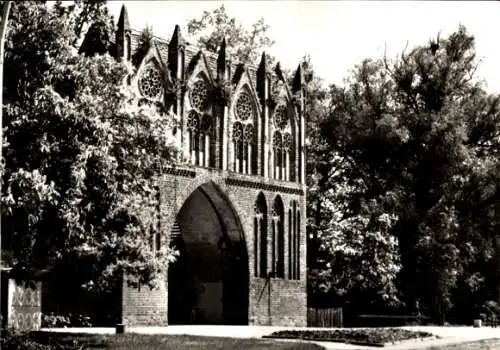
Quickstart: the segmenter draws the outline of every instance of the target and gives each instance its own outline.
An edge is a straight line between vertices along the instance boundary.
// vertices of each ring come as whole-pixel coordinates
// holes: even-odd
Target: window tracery
[[[209,102],[208,89],[207,82],[203,79],[199,79],[194,82],[190,90],[190,95],[189,93],[190,98],[191,106],[198,111],[205,111],[208,107]]]
[[[254,118],[252,118],[254,113],[253,108],[253,104],[250,96],[247,92],[243,92],[241,93],[240,93],[236,102],[236,108],[235,106],[236,112],[236,117],[244,121],[248,120],[252,120]]]
[[[155,100],[161,98],[162,88],[162,78],[159,70],[153,67],[147,67],[142,73],[138,81],[138,87],[141,94],[145,97],[149,99]]]
[[[195,110],[191,110],[188,114],[186,124],[188,134],[189,152],[191,164],[202,166],[209,166],[210,144],[210,137],[211,117],[207,115],[201,116]]]
[[[234,114],[236,121],[233,125],[234,167],[233,171],[251,174],[254,172],[253,165],[254,167],[253,153],[256,149],[255,142],[256,136],[253,122],[255,115],[255,110],[254,103],[251,96],[247,90],[240,92],[236,100],[234,108]]]
[[[192,131],[197,132],[199,127],[199,116],[197,112],[192,110],[188,115],[187,122],[187,128]]]
[[[283,140],[282,145],[283,149],[287,151],[291,150],[292,144],[292,138],[290,134],[291,133],[285,133],[283,136]]]
[[[243,128],[241,123],[237,122],[236,121],[233,125],[233,140],[238,142],[243,140]]]
[[[280,104],[276,109],[273,116],[274,131],[272,140],[273,158],[272,165],[273,163],[273,169],[272,178],[289,181],[292,173],[292,168],[295,163],[294,143],[293,134],[293,125],[289,121],[288,110],[286,104]]]
[[[250,143],[252,143],[254,139],[254,128],[252,124],[246,124],[244,128],[243,137],[245,142]]]
[[[278,131],[276,131],[273,136],[273,147],[279,149],[281,149],[282,145],[282,140],[281,133]]]
[[[288,125],[288,113],[287,108],[286,106],[282,104],[277,107],[274,113],[274,124],[277,128],[281,130],[285,129]]]

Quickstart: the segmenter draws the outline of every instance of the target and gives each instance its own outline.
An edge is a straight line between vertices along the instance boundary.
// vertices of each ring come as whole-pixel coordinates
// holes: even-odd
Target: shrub
[[[92,325],[90,317],[85,315],[73,314],[70,313],[65,315],[59,315],[52,313],[46,315],[42,315],[42,327],[53,328],[79,327],[91,327]]]
[[[51,346],[41,344],[33,340],[28,332],[22,332],[11,329],[2,330],[0,337],[0,348],[3,350],[52,350]]]

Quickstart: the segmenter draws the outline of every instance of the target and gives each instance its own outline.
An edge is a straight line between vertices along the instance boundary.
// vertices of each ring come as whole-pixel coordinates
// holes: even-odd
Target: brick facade
[[[242,277],[248,308],[244,324],[306,326],[306,233],[305,162],[304,143],[305,137],[301,71],[299,65],[293,86],[289,87],[286,81],[280,80],[279,65],[274,73],[268,68],[264,54],[259,67],[241,64],[233,65],[227,58],[223,41],[218,55],[200,51],[186,44],[177,26],[170,42],[155,39],[130,82],[144,99],[176,114],[180,122],[180,129],[175,135],[187,161],[167,170],[159,182],[160,193],[158,207],[163,244],[170,244],[170,236],[181,209],[195,190],[201,189],[215,210],[229,239],[242,247],[238,257],[248,266],[241,270]],[[130,326],[143,325],[160,326],[168,324],[169,279],[166,274],[164,283],[157,289],[128,287],[124,282],[121,298],[122,323]],[[138,34],[130,29],[125,7],[123,7],[116,34],[116,53],[119,59],[130,60],[137,45]],[[148,75],[163,79],[161,86],[178,83],[187,87],[177,91],[174,99],[166,97],[167,92],[155,90],[154,81],[147,83]],[[232,87],[228,104],[215,101],[213,90],[222,83]],[[191,208],[191,215],[202,217],[204,208]],[[255,208],[258,198],[263,198],[259,209]],[[147,70],[155,70],[160,73],[155,75]]]

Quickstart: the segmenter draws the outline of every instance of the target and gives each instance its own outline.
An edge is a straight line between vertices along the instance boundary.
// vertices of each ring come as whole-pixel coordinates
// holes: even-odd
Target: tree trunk
[[[11,2],[12,1],[2,1],[1,4],[0,34],[0,144],[4,143],[3,142],[3,76],[4,54],[4,45],[6,32]],[[3,159],[2,151],[3,147],[0,147],[0,159]],[[0,234],[0,248],[1,246],[1,232]],[[1,224],[1,215],[0,217],[0,226]]]
[[[499,231],[497,230],[497,234],[495,239],[496,243],[496,250],[497,268],[497,301],[500,305],[500,233],[498,233]]]

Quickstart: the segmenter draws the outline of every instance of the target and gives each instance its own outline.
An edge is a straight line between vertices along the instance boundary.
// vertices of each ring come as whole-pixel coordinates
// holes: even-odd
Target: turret
[[[227,71],[226,50],[226,42],[225,38],[223,38],[221,43],[217,60],[217,79],[220,81],[227,80],[226,71]]]
[[[269,170],[270,149],[269,142],[271,142],[271,138],[269,134],[269,109],[268,105],[270,82],[268,71],[266,54],[263,52],[257,72],[257,93],[261,103],[262,108],[261,121],[259,124],[258,133],[258,144],[260,145],[261,149],[258,160],[258,166],[259,172],[263,177],[268,177],[270,173]]]
[[[173,78],[178,81],[182,81],[184,78],[184,63],[185,45],[185,41],[180,32],[180,26],[176,25],[171,39],[169,43],[168,52],[168,67],[170,71]]]
[[[131,56],[131,29],[127,9],[125,5],[122,5],[121,11],[117,25],[117,30],[115,34],[116,48],[116,55],[118,59],[130,60]]]
[[[299,183],[305,184],[305,166],[306,168],[305,159],[305,131],[304,100],[303,86],[304,82],[303,71],[300,63],[294,77],[293,83],[292,90],[294,97],[296,109],[299,118],[298,123],[298,146]]]

